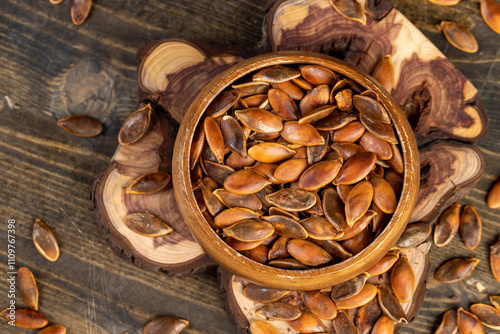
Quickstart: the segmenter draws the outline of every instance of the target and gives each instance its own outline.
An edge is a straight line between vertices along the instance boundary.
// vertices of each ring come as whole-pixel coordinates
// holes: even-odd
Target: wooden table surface
[[[191,321],[186,333],[235,333],[236,329],[224,309],[224,298],[212,274],[198,274],[179,278],[142,270],[125,262],[113,253],[97,224],[89,198],[92,182],[107,166],[116,147],[119,128],[126,117],[136,107],[135,52],[145,41],[162,37],[197,38],[253,47],[261,40],[261,27],[266,8],[266,0],[183,0],[143,1],[119,0],[96,1],[86,22],[80,26],[73,25],[70,18],[70,0],[53,6],[48,0],[4,1],[0,15],[0,306],[4,309],[9,301],[7,279],[7,227],[9,218],[16,221],[16,267],[26,266],[34,272],[40,292],[40,309],[52,323],[63,323],[70,333],[102,334],[138,333],[147,321],[158,316],[175,316]],[[487,209],[484,196],[492,183],[500,174],[500,64],[500,36],[487,27],[482,20],[478,3],[464,0],[454,7],[439,7],[425,0],[390,0],[392,4],[412,21],[478,89],[487,111],[490,123],[487,135],[479,144],[486,161],[486,171],[481,181],[462,203],[473,204],[481,215],[484,227],[481,245],[474,251],[467,250],[458,235],[445,249],[431,249],[431,274],[428,280],[428,293],[419,316],[403,329],[403,333],[430,333],[435,330],[443,312],[449,308],[467,307],[476,302],[486,302],[488,294],[500,294],[500,285],[490,273],[488,257],[489,247],[500,233],[500,211]],[[94,138],[79,138],[62,131],[56,124],[57,119],[76,112],[108,105],[98,116],[105,124],[104,134]],[[444,260],[457,256],[475,256],[482,261],[467,280],[453,284],[439,284],[431,275]],[[442,20],[462,21],[480,42],[477,54],[466,54],[451,47],[435,26]],[[55,263],[46,261],[35,249],[31,241],[32,221],[39,217],[52,228],[61,248],[61,258]],[[99,92],[84,91],[70,99],[62,87],[71,79],[73,89],[90,84],[78,81],[80,77],[98,82]],[[36,331],[14,328],[1,321],[0,333],[32,333]],[[478,281],[487,289],[482,294],[476,289]],[[17,306],[25,305],[18,293]]]

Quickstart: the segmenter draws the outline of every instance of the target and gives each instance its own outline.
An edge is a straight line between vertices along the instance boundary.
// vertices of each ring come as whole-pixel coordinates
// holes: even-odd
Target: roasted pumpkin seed
[[[287,94],[281,90],[272,88],[268,92],[268,96],[269,102],[274,112],[281,117],[284,121],[294,121],[298,120],[299,116],[299,111],[297,106],[292,98]]]
[[[266,321],[259,320],[255,320],[250,323],[250,332],[253,334],[279,334],[279,331],[270,323]]]
[[[9,321],[14,321],[16,327],[26,328],[31,329],[37,329],[45,327],[48,323],[47,318],[43,314],[38,311],[26,308],[15,308],[15,314],[13,319],[9,309],[5,309],[0,311],[0,315]]]
[[[229,191],[234,193],[241,194],[250,194],[255,193],[259,191],[271,183],[267,176],[255,170],[249,169],[244,169],[236,172],[228,176],[224,182],[224,188]]]
[[[305,270],[310,268],[306,265],[293,258],[281,258],[279,259],[275,259],[268,262],[268,265],[277,268],[289,270]]]
[[[313,125],[317,130],[322,131],[330,131],[337,130],[343,127],[347,124],[357,119],[353,116],[346,112],[332,112],[327,116],[313,123]]]
[[[316,202],[316,198],[311,192],[300,189],[296,189],[286,188],[280,190],[276,192],[265,196],[268,202],[274,205],[279,208],[289,211],[304,211],[312,207]]]
[[[359,232],[359,233],[349,239],[343,241],[342,244],[343,248],[349,252],[353,254],[356,254],[360,252],[365,248],[366,248],[371,241],[372,234],[370,228],[368,227]]]
[[[343,232],[342,236],[341,236],[335,239],[339,241],[346,240],[352,238],[362,231],[367,228],[370,223],[375,215],[377,214],[374,210],[369,210],[351,226],[349,226],[342,231]]]
[[[263,303],[267,303],[276,302],[284,296],[291,292],[290,291],[268,288],[254,284],[250,284],[244,288],[243,293],[245,297],[255,302]]]
[[[472,250],[476,248],[479,244],[481,239],[482,229],[482,224],[481,219],[475,209],[472,205],[465,205],[462,212],[460,216],[460,222],[459,227],[461,236],[464,243],[467,248]]]
[[[315,315],[311,313],[307,312],[302,312],[299,318],[288,322],[288,324],[295,330],[301,333],[326,333],[327,329],[321,320]]]
[[[321,161],[311,166],[304,171],[298,181],[298,185],[301,189],[310,190],[316,190],[325,186],[332,182],[337,176],[342,166],[341,161],[337,160],[324,160],[326,161]]]
[[[371,276],[375,276],[380,275],[386,272],[391,269],[394,264],[398,261],[399,257],[399,252],[391,252],[393,251],[389,252],[380,259],[376,264],[369,268],[366,272]]]
[[[497,309],[489,305],[478,303],[480,304],[474,304],[470,306],[470,310],[479,320],[484,326],[494,329],[499,330],[500,328],[500,314]]]
[[[127,117],[122,126],[119,132],[118,136],[118,140],[121,145],[130,145],[140,140],[146,133],[150,125],[151,120],[152,109],[150,103],[144,107],[135,111]]]
[[[170,183],[171,179],[170,174],[163,172],[153,172],[141,176],[134,180],[126,189],[126,193],[147,195],[155,193],[163,189]]]
[[[228,227],[223,228],[224,234],[237,240],[245,242],[254,242],[266,239],[274,233],[274,228],[270,223],[263,221],[255,219],[246,219],[238,222]]]
[[[314,291],[304,291],[300,292],[303,301],[308,310],[320,318],[329,320],[334,319],[337,315],[337,309],[335,305],[331,299],[326,295],[317,290]]]
[[[337,110],[337,106],[333,105],[323,105],[317,108],[316,108],[311,111],[306,115],[298,120],[298,123],[301,124],[313,123],[322,119],[326,117],[332,113],[336,108]]]
[[[235,207],[236,208],[231,208],[223,211],[218,214],[214,217],[214,223],[217,228],[225,228],[231,226],[240,221],[248,219],[257,219],[261,216],[256,212],[247,208]]]
[[[497,281],[500,281],[500,240],[498,240],[495,244],[491,246],[490,251],[490,265],[491,271],[494,277]]]
[[[332,188],[328,188],[323,191],[323,197],[322,201],[323,205],[323,211],[325,216],[328,220],[336,229],[340,231],[344,231],[348,226],[346,220],[345,213],[345,209],[342,201],[339,195],[336,190]]]
[[[293,80],[277,83],[272,83],[272,87],[280,90],[284,92],[294,100],[298,100],[299,101],[303,98],[305,94],[301,87],[300,87],[294,83],[293,82],[294,78]]]
[[[375,298],[360,308],[357,314],[355,323],[358,330],[359,334],[370,334],[374,325],[377,321],[382,315],[382,311],[380,307],[376,298]]]
[[[277,167],[274,173],[274,177],[279,181],[285,183],[297,181],[302,174],[307,168],[308,164],[306,159],[294,159],[286,161]]]
[[[144,334],[176,334],[180,333],[183,329],[187,327],[190,321],[173,317],[160,317],[162,318],[157,318],[150,321],[144,326],[143,331]]]
[[[354,121],[347,124],[341,128],[335,131],[333,135],[333,142],[354,142],[361,138],[365,131],[364,126],[358,121]]]
[[[255,194],[239,194],[233,193],[222,188],[213,191],[213,194],[226,206],[230,208],[241,207],[249,209],[255,211],[262,210],[262,203],[259,199]]]
[[[299,104],[299,108],[301,117],[305,117],[311,113],[317,108],[326,105],[329,101],[330,89],[328,85],[320,85],[315,87],[310,91],[306,94]]]
[[[334,149],[343,160],[344,161],[346,161],[352,157],[356,154],[361,152],[365,152],[365,151],[360,145],[353,143],[347,142],[337,143],[333,142],[330,148]]]
[[[325,264],[330,262],[333,260],[330,254],[323,249],[319,246],[309,241],[300,239],[291,239],[287,244],[287,249],[291,256],[300,262],[308,266],[317,266]]]
[[[453,238],[457,232],[459,228],[460,216],[460,209],[461,205],[459,203],[455,203],[447,209],[441,214],[435,227],[434,234],[434,242],[437,247],[442,247],[447,245]]]
[[[373,185],[373,201],[378,208],[385,213],[390,214],[394,213],[396,209],[397,205],[397,200],[396,195],[391,185],[383,178],[378,175],[372,173],[368,177],[369,182]]]
[[[393,87],[395,74],[394,73],[394,68],[390,54],[386,54],[383,58],[377,65],[372,74],[373,78],[379,82],[388,92],[392,92],[391,91]]]
[[[259,246],[263,244],[266,239],[251,242],[247,242],[241,241],[231,237],[224,237],[224,242],[230,247],[238,251],[248,251],[254,249]]]
[[[464,310],[461,306],[457,312],[457,326],[460,333],[480,334],[484,334],[484,331],[480,321],[479,320],[476,315]]]
[[[359,293],[363,288],[369,276],[365,273],[363,273],[349,280],[333,286],[331,293],[331,297],[336,303],[353,297]]]
[[[439,26],[448,42],[453,46],[458,49],[464,52],[471,53],[477,52],[478,48],[478,44],[475,38],[471,32],[467,28],[461,24],[456,22],[446,21],[442,21]]]
[[[81,137],[93,137],[98,135],[103,131],[103,126],[100,121],[91,116],[75,114],[58,120],[56,124],[69,133]]]
[[[238,122],[231,116],[226,115],[222,117],[221,124],[221,131],[225,142],[230,151],[238,155],[242,158],[245,158],[247,154],[246,149],[246,139],[243,130]]]
[[[413,298],[413,294],[415,290],[415,275],[413,269],[406,256],[407,255],[402,255],[399,259],[394,265],[391,271],[391,286],[394,293],[397,298],[402,302],[409,302]]]
[[[479,259],[473,258],[456,258],[446,262],[439,267],[436,271],[434,276],[437,281],[444,283],[450,283],[459,281],[470,275],[475,268],[479,262]]]
[[[391,158],[387,160],[387,162],[392,169],[396,172],[399,173],[403,173],[404,171],[404,162],[400,151],[396,144],[391,144],[392,152],[392,156]]]
[[[241,96],[241,92],[237,89],[228,90],[224,91],[217,96],[211,103],[207,108],[204,115],[216,118],[225,115],[228,110],[237,103]]]
[[[355,107],[360,113],[364,117],[372,122],[379,122],[387,125],[391,124],[391,120],[388,113],[381,103],[374,99],[369,96],[355,95],[353,98],[353,103]]]
[[[51,325],[46,327],[37,333],[40,334],[66,334],[66,327],[62,325],[56,324],[55,325]]]
[[[369,181],[361,181],[353,187],[353,188],[349,193],[346,200],[345,207],[345,211],[346,221],[349,226],[353,226],[355,222],[363,216],[367,212],[371,205],[373,199],[374,193],[374,188]]]
[[[275,230],[276,234],[287,237],[297,239],[305,239],[308,237],[308,233],[304,227],[298,222],[296,220],[286,216],[280,215],[270,215],[272,216],[263,217],[264,220],[272,224]]]
[[[89,15],[92,3],[92,0],[73,0],[70,11],[72,20],[75,25],[79,25],[83,23]]]
[[[313,239],[328,240],[332,240],[337,239],[343,235],[343,232],[339,230],[324,217],[309,217],[298,222],[304,227],[307,232],[309,237]]]
[[[374,284],[365,283],[360,291],[351,297],[340,300],[335,300],[335,304],[339,310],[343,309],[347,309],[360,307],[366,304],[377,296],[377,288]]]
[[[392,156],[393,153],[391,145],[387,142],[377,137],[369,132],[365,132],[360,139],[360,144],[366,151],[371,152],[376,154],[379,160],[389,160]]]
[[[236,169],[240,169],[251,165],[255,162],[255,159],[254,159],[247,154],[246,158],[241,158],[241,157],[234,153],[232,153],[227,157],[226,161],[226,165],[236,170]]]
[[[487,196],[487,200],[486,201],[489,208],[494,209],[499,208],[500,206],[500,177],[493,185],[490,189]]]
[[[266,264],[268,260],[268,254],[269,250],[268,249],[265,245],[261,244],[256,247],[252,249],[248,250],[242,253],[250,259],[262,264]]]
[[[209,211],[212,216],[214,216],[224,209],[224,205],[222,203],[218,198],[218,197],[213,194],[213,191],[219,187],[218,183],[210,177],[203,177],[201,184],[201,188],[204,202],[208,211]]]
[[[332,86],[337,81],[337,77],[335,73],[329,69],[325,67],[318,65],[306,65],[299,68],[303,78],[315,86],[318,86],[324,84]]]
[[[484,20],[491,29],[497,33],[500,33],[500,6],[493,0],[480,0],[481,8],[481,13]]]
[[[357,153],[346,161],[338,173],[334,183],[339,184],[348,185],[356,183],[360,181],[366,177],[373,169],[375,165],[377,158],[375,154],[370,152],[361,152]]]
[[[296,306],[288,303],[278,302],[266,304],[258,308],[255,312],[256,315],[270,320],[275,320],[288,321],[297,319],[302,313],[300,309]],[[268,333],[267,331],[262,333]]]
[[[337,317],[332,321],[334,329],[335,329],[336,333],[351,334],[358,334],[358,332],[353,322],[349,316],[345,311],[341,310],[338,313]]]
[[[344,249],[340,244],[335,241],[331,240],[323,240],[311,239],[309,240],[320,246],[324,249],[331,255],[336,258],[341,258],[339,259],[344,260],[348,259],[353,256],[353,255]]]
[[[378,291],[378,298],[379,304],[384,314],[394,321],[399,323],[403,323],[405,324],[409,322],[404,311],[400,303],[396,297],[392,294],[388,292],[385,288],[379,286]]]
[[[247,108],[249,109],[239,110],[235,111],[235,115],[242,124],[251,130],[256,132],[263,133],[271,133],[281,131],[283,127],[281,120],[274,114],[264,109],[258,108]]]
[[[33,229],[32,238],[34,245],[38,252],[48,260],[52,262],[56,261],[59,257],[60,252],[58,244],[50,228],[43,222],[39,219],[35,219]]]
[[[260,162],[267,163],[275,163],[290,158],[297,152],[289,148],[284,145],[276,143],[265,142],[253,146],[248,149],[248,155],[254,159]]]
[[[456,333],[458,329],[457,324],[457,312],[455,309],[451,309],[447,311],[446,311],[440,324],[438,328],[435,333],[436,334],[452,334]]]
[[[353,94],[351,89],[343,89],[335,95],[335,99],[338,109],[343,112],[349,112],[352,110],[353,106]]]
[[[136,233],[144,236],[153,237],[162,236],[170,233],[174,230],[159,218],[152,214],[146,213],[132,213],[127,215],[124,219],[124,224],[131,230]]]
[[[390,334],[394,333],[395,328],[395,324],[394,321],[385,315],[382,315],[377,321],[373,327],[371,334]]]
[[[270,83],[277,83],[291,80],[300,76],[301,74],[299,71],[293,68],[277,65],[269,67],[263,69],[254,74],[252,78],[253,81],[262,81]]]
[[[223,135],[219,126],[212,116],[207,116],[204,121],[204,125],[205,137],[208,144],[212,152],[216,158],[218,163],[223,163],[225,154],[225,144]]]
[[[427,239],[430,234],[432,229],[430,225],[426,223],[414,223],[407,226],[398,240],[394,246],[394,248],[398,249],[402,249],[406,248],[415,247],[422,243]]]
[[[348,19],[357,21],[365,25],[366,23],[366,16],[364,12],[363,7],[355,0],[330,0],[332,5],[339,14]]]
[[[18,271],[18,285],[19,291],[23,299],[28,305],[32,309],[36,311],[38,310],[38,290],[36,282],[32,272],[26,267],[21,267]]]
[[[248,82],[230,86],[234,89],[236,89],[241,93],[240,97],[242,98],[250,95],[261,94],[267,94],[267,92],[270,88],[270,84],[266,82],[258,81],[250,81],[252,82]]]
[[[268,260],[281,259],[286,258],[290,256],[286,247],[287,244],[290,239],[291,238],[284,236],[280,236],[274,243],[268,253]]]
[[[302,146],[307,146],[324,145],[324,139],[316,129],[312,125],[308,124],[300,124],[295,121],[284,122],[283,128],[281,132],[281,136],[286,140],[291,143],[296,144]]]
[[[391,144],[398,144],[397,138],[393,128],[390,124],[386,124],[381,122],[374,121],[361,112],[360,114],[360,119],[361,123],[365,126],[366,130],[370,132],[379,138]]]

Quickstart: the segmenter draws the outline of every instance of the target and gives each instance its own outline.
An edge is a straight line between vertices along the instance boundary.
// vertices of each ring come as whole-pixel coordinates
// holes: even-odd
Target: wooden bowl
[[[278,52],[258,56],[243,61],[220,74],[204,88],[191,105],[182,122],[175,142],[173,162],[173,182],[176,199],[186,223],[195,238],[211,258],[230,272],[260,285],[268,287],[289,290],[313,290],[335,285],[350,279],[367,270],[388,252],[403,232],[416,202],[419,186],[419,162],[417,145],[412,129],[398,105],[386,90],[371,77],[348,64],[332,57],[320,54],[307,52]],[[380,101],[389,113],[400,142],[404,163],[404,184],[397,208],[384,230],[363,250],[351,258],[327,267],[304,270],[285,270],[257,263],[229,247],[213,230],[204,218],[198,207],[191,187],[189,157],[192,139],[196,128],[205,110],[215,97],[237,80],[249,74],[269,66],[287,64],[315,64],[324,66],[345,77],[349,78],[365,88],[375,91],[380,96]]]

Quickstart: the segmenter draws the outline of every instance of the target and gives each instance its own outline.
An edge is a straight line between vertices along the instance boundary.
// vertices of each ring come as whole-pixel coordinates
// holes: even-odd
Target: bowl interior
[[[175,144],[174,155],[173,179],[176,198],[182,214],[193,235],[211,258],[232,273],[258,284],[269,287],[290,290],[314,290],[334,285],[345,281],[363,272],[374,264],[389,251],[403,231],[409,219],[417,198],[419,183],[419,163],[417,146],[412,129],[398,105],[384,88],[372,78],[350,65],[335,58],[320,54],[305,52],[279,52],[266,54],[245,60],[222,73],[206,86],[191,105],[183,120]],[[317,64],[328,68],[367,89],[373,90],[379,95],[381,104],[385,107],[389,114],[398,137],[404,162],[404,181],[402,191],[396,210],[382,232],[363,250],[351,258],[327,267],[303,270],[289,270],[276,268],[258,263],[244,256],[230,247],[217,235],[206,221],[198,207],[191,188],[189,158],[191,144],[196,127],[202,117],[205,110],[212,100],[233,83],[249,74],[266,67],[287,64]]]

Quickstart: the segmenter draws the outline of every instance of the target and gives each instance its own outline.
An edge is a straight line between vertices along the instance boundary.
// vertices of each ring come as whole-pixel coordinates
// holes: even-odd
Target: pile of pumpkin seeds
[[[364,249],[383,228],[396,208],[402,185],[404,165],[390,116],[375,92],[368,90],[320,65],[266,67],[244,78],[217,96],[207,108],[195,132],[190,153],[191,177],[192,187],[200,209],[206,219],[227,244],[256,261],[275,267],[289,269],[303,269],[328,265],[344,260]]]

